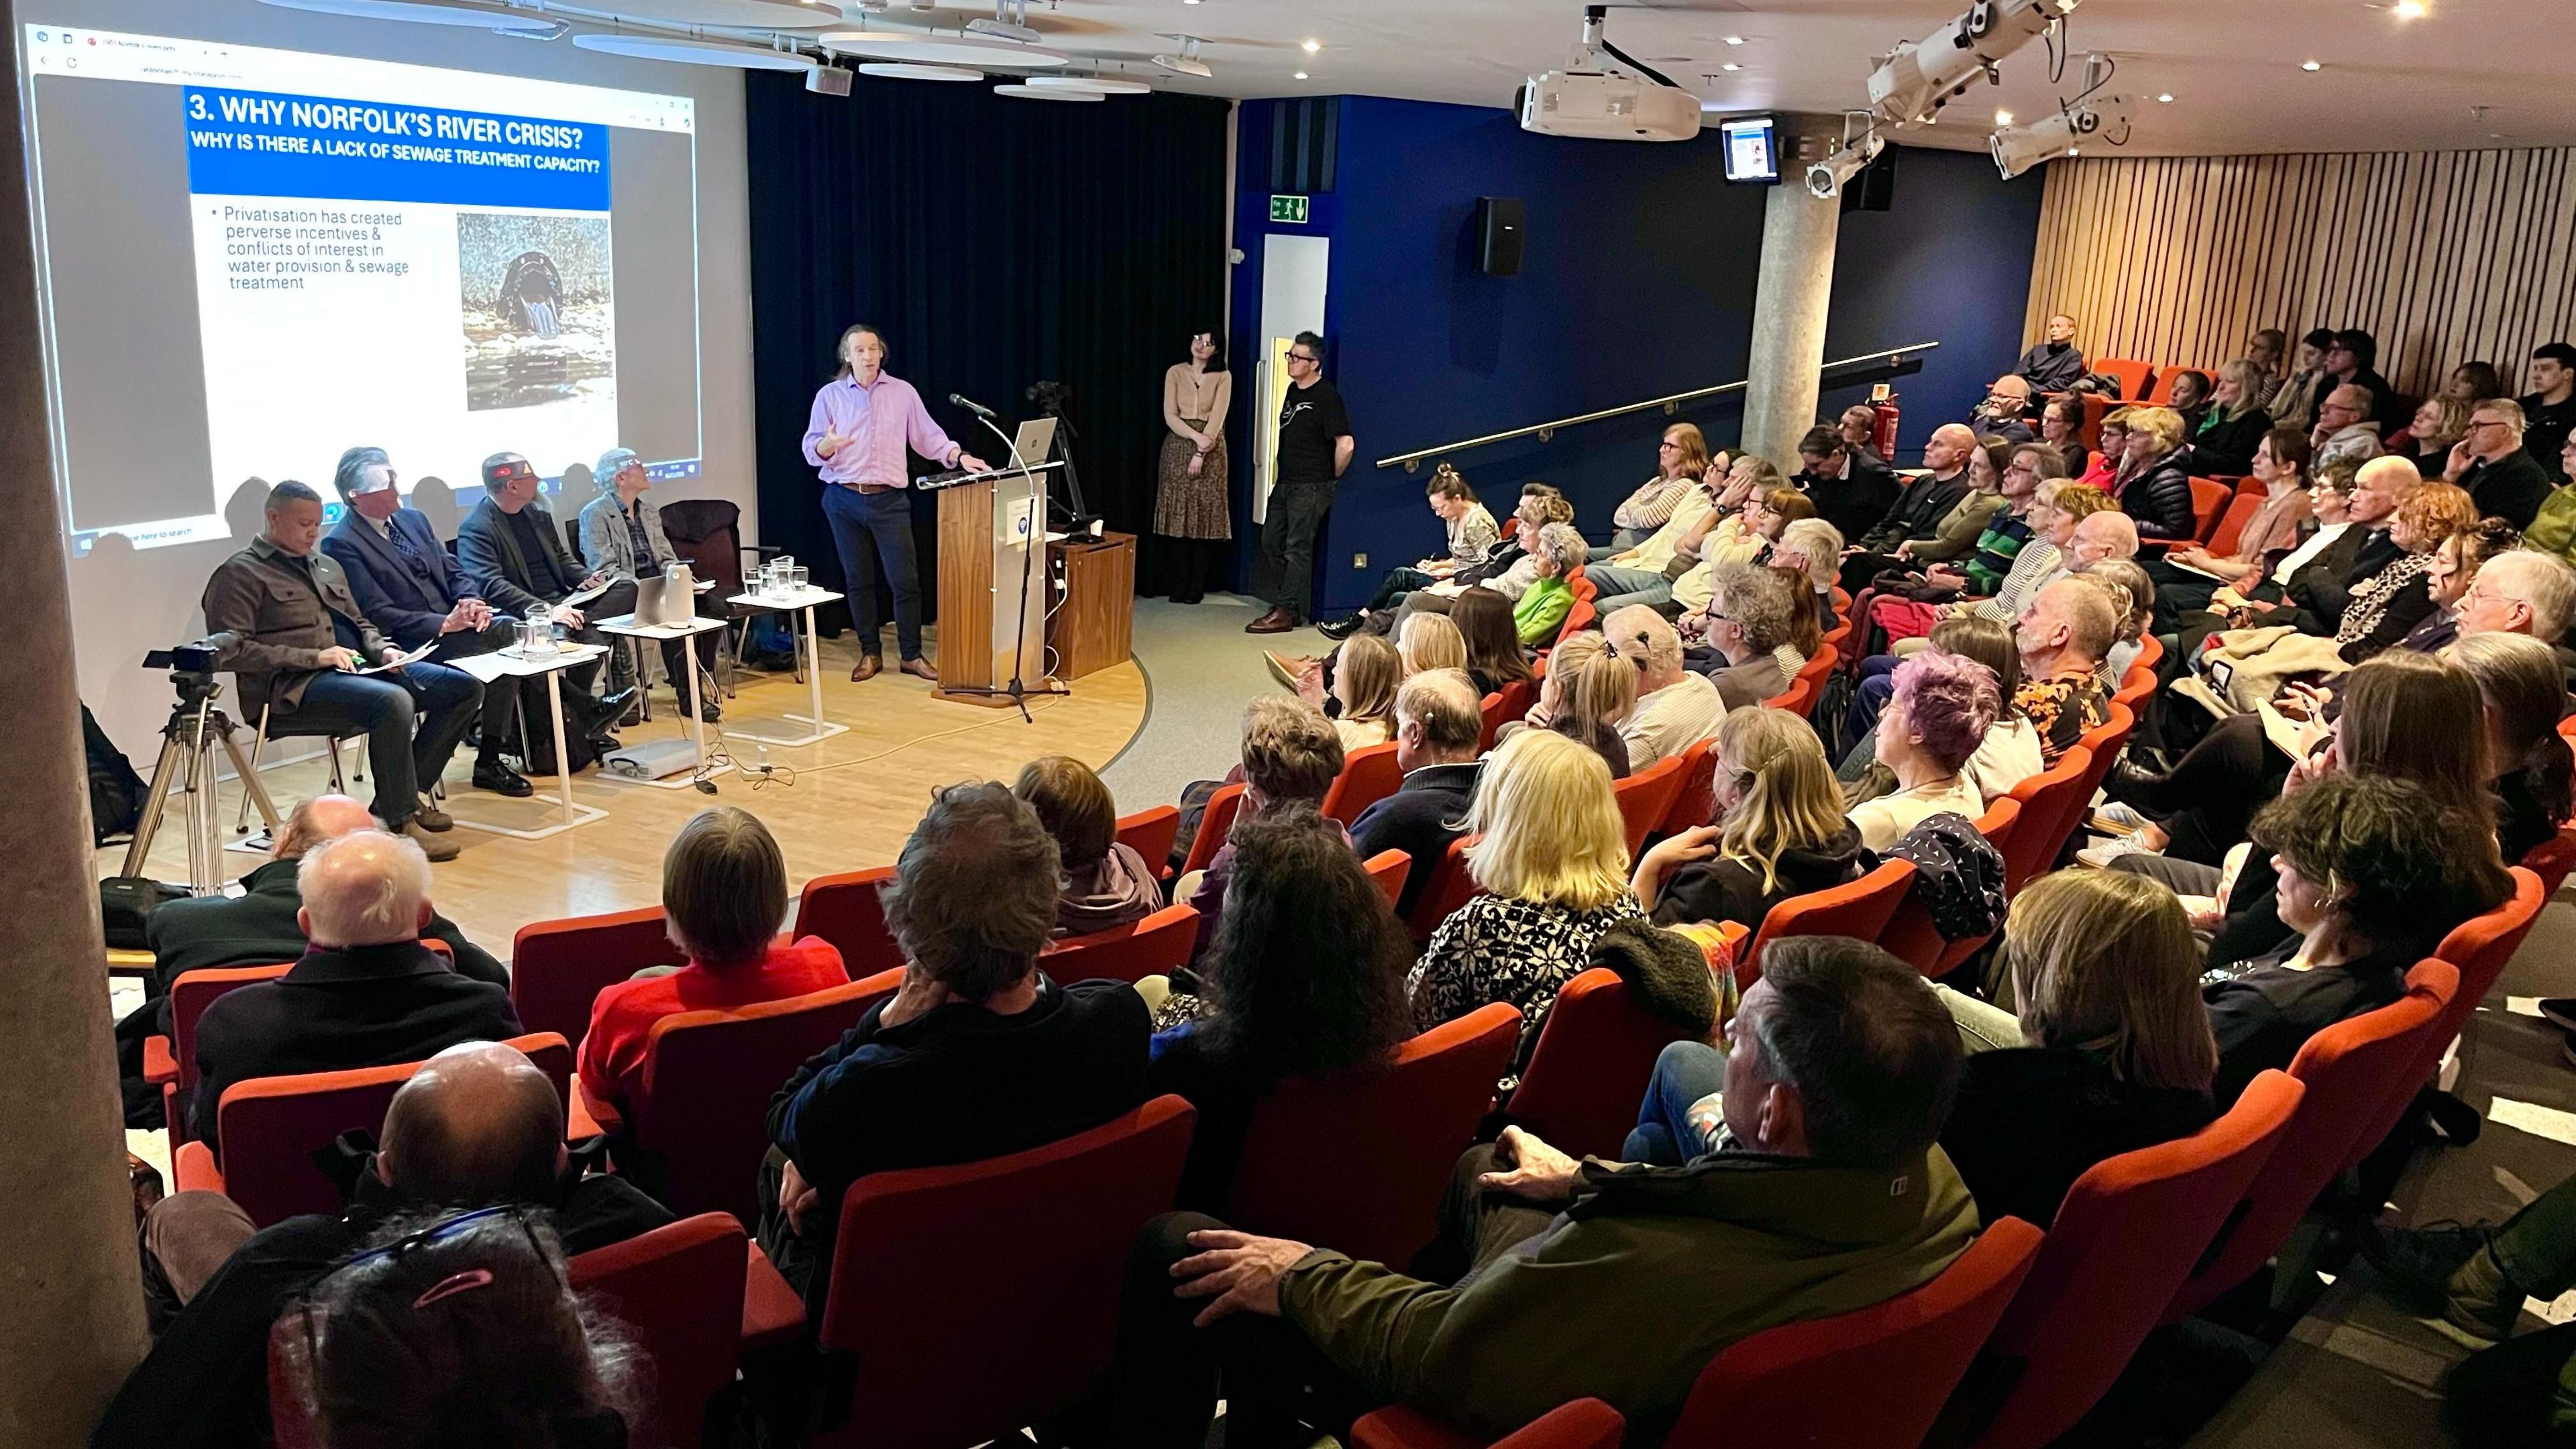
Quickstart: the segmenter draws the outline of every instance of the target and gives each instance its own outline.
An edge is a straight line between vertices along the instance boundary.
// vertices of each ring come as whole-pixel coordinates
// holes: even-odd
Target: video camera
[[[220,632],[189,643],[148,651],[140,665],[149,670],[167,670],[184,709],[212,696],[216,688],[215,675],[223,668],[226,655],[238,644],[238,636],[230,632]]]
[[[1041,416],[1063,419],[1073,403],[1074,391],[1070,385],[1059,381],[1041,380],[1026,388],[1026,398],[1037,407]]]

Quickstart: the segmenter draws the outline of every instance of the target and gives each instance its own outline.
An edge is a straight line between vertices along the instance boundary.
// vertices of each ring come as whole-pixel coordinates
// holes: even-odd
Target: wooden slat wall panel
[[[2025,329],[2034,338],[2054,311],[2077,315],[2088,354],[2208,368],[2241,354],[2245,339],[2260,328],[2364,327],[2380,338],[2380,368],[2402,392],[2429,392],[2458,361],[2485,357],[2516,385],[2532,347],[2576,335],[2576,148],[2501,151],[2154,158],[2073,158],[2048,164]]]

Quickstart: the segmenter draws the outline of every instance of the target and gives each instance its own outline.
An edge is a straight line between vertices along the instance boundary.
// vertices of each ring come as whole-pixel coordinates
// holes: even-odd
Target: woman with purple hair
[[[1985,810],[1976,786],[1961,773],[2001,713],[2001,696],[1994,675],[1985,666],[1962,656],[1927,649],[1904,660],[1893,673],[1893,691],[1879,721],[1875,758],[1895,774],[1898,790],[1853,807],[1848,815],[1868,848],[1884,852],[1924,818],[1953,811],[1975,821]]]

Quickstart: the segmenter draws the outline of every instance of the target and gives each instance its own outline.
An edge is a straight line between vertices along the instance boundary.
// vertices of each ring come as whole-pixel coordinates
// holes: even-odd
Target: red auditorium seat
[[[1248,787],[1239,782],[1222,786],[1210,795],[1204,807],[1200,824],[1179,874],[1184,875],[1204,869],[1226,841]]]
[[[188,1142],[173,1158],[175,1189],[225,1192],[257,1224],[264,1227],[298,1214],[340,1212],[341,1194],[312,1158],[342,1133],[357,1130],[378,1132],[391,1097],[422,1063],[412,1062],[383,1067],[253,1079],[226,1088],[218,1108],[224,1156],[220,1169],[203,1141]],[[547,1031],[510,1040],[555,1082],[559,1098],[567,1101],[573,1069],[573,1050],[560,1035]]]
[[[1459,1155],[1469,1146],[1519,1037],[1521,1014],[1507,1003],[1493,1003],[1402,1043],[1389,1067],[1323,1079],[1296,1079],[1281,1084],[1255,1109],[1222,1220],[1245,1231],[1332,1247],[1365,1261],[1403,1265],[1436,1235],[1438,1204]]]
[[[1669,755],[1647,768],[1614,783],[1614,795],[1623,820],[1627,849],[1632,860],[1642,851],[1646,838],[1662,824],[1685,784],[1686,755]]]
[[[747,1242],[744,1228],[724,1212],[691,1215],[626,1241],[574,1256],[567,1265],[572,1288],[597,1298],[626,1327],[651,1363],[650,1391],[640,1423],[629,1424],[629,1442],[638,1446],[724,1443],[722,1426],[709,1423],[709,1408],[733,1386],[749,1258],[759,1252]]]
[[[1385,893],[1391,908],[1398,902],[1412,863],[1409,854],[1401,850],[1387,850],[1368,858],[1363,864],[1368,873]]]
[[[1716,741],[1712,738],[1693,743],[1683,755],[1682,783],[1657,832],[1669,836],[1699,825],[1712,823],[1716,813],[1713,792],[1714,773],[1719,762]]]
[[[1538,679],[1513,680],[1479,702],[1482,719],[1479,752],[1489,751],[1493,747],[1497,733],[1503,724],[1522,720],[1535,704],[1538,690]]]
[[[887,927],[879,893],[881,885],[892,880],[895,868],[887,866],[820,876],[808,881],[800,894],[790,936],[796,938],[814,936],[830,943],[841,953],[846,971],[856,980],[905,965],[903,954]]]
[[[686,954],[669,940],[663,909],[653,906],[626,911],[538,922],[521,928],[513,940],[509,992],[526,1032],[553,1032],[577,1043],[587,1031],[594,999],[601,990],[650,967],[686,965]]]
[[[1511,1434],[1490,1444],[1401,1406],[1382,1409],[1363,1418],[1353,1425],[1354,1449],[1619,1449],[1624,1437],[1625,1419],[1600,1399],[1585,1398],[1563,1405]]]
[[[2206,541],[2207,552],[2222,558],[2232,556],[2241,536],[2243,527],[2260,508],[2264,500],[2260,493],[2252,495],[2237,493],[2227,507],[2215,530]]]
[[[2096,358],[2091,365],[2091,372],[2115,378],[2120,384],[2120,401],[2112,402],[2111,406],[2136,405],[2151,396],[2151,389],[2157,370],[2147,362],[2122,358]],[[2088,445],[2099,447],[2098,436]]]
[[[1914,966],[1928,978],[1938,979],[1959,967],[1991,938],[1991,933],[1948,941],[1941,936],[1918,892],[1910,886],[1878,942],[1885,950]],[[2000,852],[2006,852],[2021,817],[2021,804],[2008,796],[1997,799],[1974,824],[1979,833]]]
[[[863,1177],[846,1193],[818,1335],[827,1387],[816,1445],[885,1449],[948,1449],[1007,1437],[1076,1403],[1111,1368],[1121,1286],[1135,1234],[1174,1202],[1196,1114],[1184,1099],[1165,1095],[1099,1128],[1026,1152],[969,1164],[885,1172]],[[924,1244],[956,1245],[959,1251],[922,1251]]]
[[[1990,1339],[1988,1373],[1974,1375],[1944,1415],[1961,1434],[1935,1433],[1944,1444],[1971,1435],[1978,1449],[2040,1449],[2074,1426],[2118,1377],[2278,1144],[2306,1088],[2283,1072],[2269,1070],[2256,1077],[2229,1112],[2194,1136],[2106,1159],[2079,1176],[2061,1206],[2034,1267]],[[2001,1384],[2001,1397],[1989,1402],[1979,1389]]]
[[[2190,477],[2187,482],[2192,495],[2195,523],[2194,539],[2205,545],[2214,537],[2233,494],[2227,486],[2205,477]]]
[[[1480,837],[1470,836],[1453,841],[1418,896],[1408,923],[1416,941],[1427,942],[1442,920],[1482,890],[1474,880],[1467,861],[1467,849]]]
[[[2008,895],[2016,895],[2028,880],[2046,870],[2054,860],[2065,838],[2056,828],[2072,811],[2080,812],[2086,800],[2078,794],[2093,762],[2090,751],[2080,745],[2068,750],[2054,767],[2017,785],[2008,796],[2022,805],[2022,816],[2005,851]]]
[[[1759,956],[1771,941],[1796,936],[1835,935],[1875,942],[1880,939],[1912,885],[1916,867],[1901,859],[1889,859],[1860,879],[1824,890],[1791,897],[1771,907],[1759,929],[1748,934],[1739,923],[1723,923],[1721,933],[1736,946],[1735,973],[1739,985],[1747,990],[1760,979]]]
[[[2147,698],[2153,694],[2158,684],[2157,676],[2151,668],[2134,666],[2121,680],[2119,688],[2111,697],[2112,704],[2128,709],[2134,716]]]
[[[1665,1047],[1694,1033],[1644,1009],[1615,970],[1596,966],[1579,973],[1561,987],[1545,1019],[1525,1073],[1504,1108],[1510,1119],[1570,1154],[1618,1158],[1627,1133],[1634,1126],[1657,1058]]]
[[[1180,813],[1174,805],[1160,805],[1119,818],[1117,822],[1117,840],[1136,850],[1156,876],[1169,876],[1169,855],[1177,837]]]
[[[2401,1075],[2434,1035],[2443,1009],[2457,993],[2460,974],[2446,962],[2430,958],[2409,971],[2406,995],[2392,1003],[2317,1031],[2299,1050],[2288,1073],[2306,1087],[2289,1127],[2249,1188],[2241,1210],[2232,1216],[2216,1249],[2183,1285],[2164,1317],[2169,1324],[2191,1315],[2252,1276],[2280,1247],[2340,1171],[2386,1099],[2389,1082]]]
[[[2141,637],[2139,651],[2130,665],[2132,670],[2142,668],[2153,670],[2160,663],[2164,650],[2159,639],[2151,633]]]
[[[1593,626],[1599,617],[1596,605],[1599,589],[1579,565],[1567,578],[1574,601],[1551,645],[1560,644],[1573,635]]]
[[[1187,964],[1196,942],[1200,915],[1195,908],[1185,903],[1163,908],[1132,924],[1052,941],[1040,958],[1039,966],[1060,983],[1094,979],[1117,979],[1133,983],[1152,975],[1167,975]]]
[[[2528,851],[2518,864],[2532,872],[2540,881],[2544,900],[2555,896],[2576,863],[2576,823],[2562,827],[2555,836]]]
[[[271,965],[199,969],[181,973],[171,984],[169,1000],[172,1029],[171,1037],[149,1036],[144,1045],[145,1081],[162,1086],[165,1114],[172,1150],[190,1139],[185,1113],[199,1081],[194,1046],[196,1024],[209,1004],[237,987],[283,976],[293,963]]]
[[[1331,783],[1320,807],[1320,815],[1349,826],[1370,806],[1401,788],[1403,772],[1396,762],[1397,747],[1392,741],[1348,752],[1342,770]]]
[[[775,1093],[803,1062],[834,1044],[876,1004],[900,990],[903,972],[900,968],[809,995],[724,1011],[677,1012],[654,1023],[648,1035],[638,1093],[627,1105],[627,1134],[633,1149],[618,1148],[620,1168],[677,1214],[729,1212],[749,1228],[758,1225],[757,1175],[768,1141],[759,1126]]]

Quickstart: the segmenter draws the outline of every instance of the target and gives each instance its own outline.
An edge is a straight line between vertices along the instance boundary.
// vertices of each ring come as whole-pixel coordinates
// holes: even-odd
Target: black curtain
[[[811,94],[790,74],[747,75],[747,137],[760,534],[839,586],[840,570],[801,443],[815,390],[836,372],[835,347],[845,327],[861,320],[884,329],[891,373],[914,384],[948,434],[990,462],[1007,457],[1006,445],[946,397],[956,391],[996,409],[1005,429],[1038,412],[1025,390],[1043,378],[1072,386],[1073,455],[1089,509],[1140,540],[1139,589],[1160,592],[1164,567],[1151,538],[1164,369],[1185,358],[1190,334],[1220,325],[1226,282],[1226,102],[1165,92],[1082,104],[1010,100],[981,85],[862,79],[847,99]],[[926,614],[935,610],[935,498],[913,495]]]

